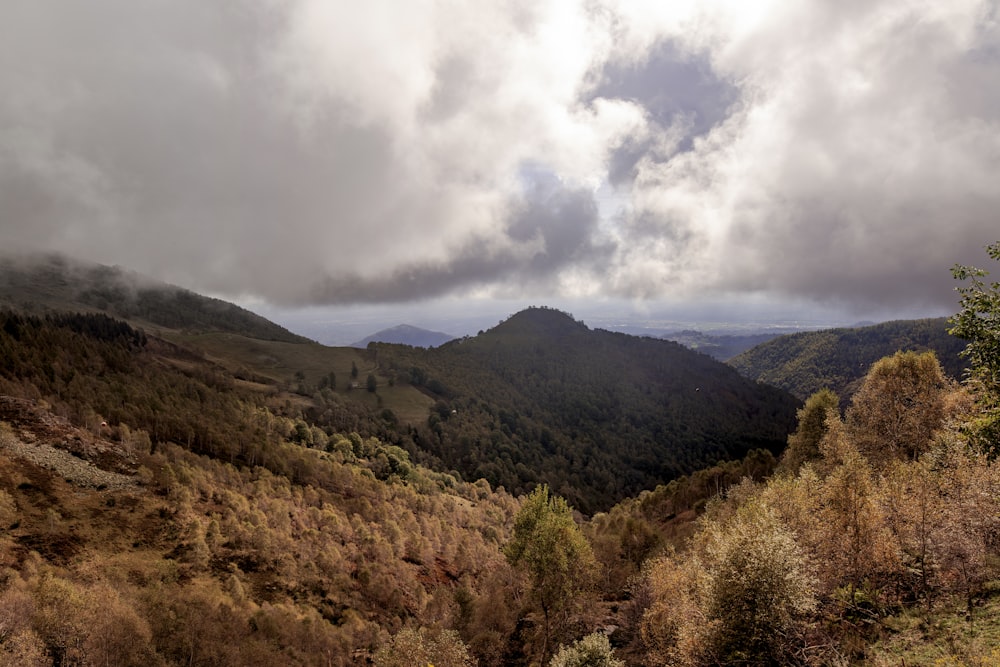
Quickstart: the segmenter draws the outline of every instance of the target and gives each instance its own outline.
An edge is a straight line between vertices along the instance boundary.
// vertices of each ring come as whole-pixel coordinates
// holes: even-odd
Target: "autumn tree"
[[[819,504],[817,508],[818,534],[814,543],[820,572],[828,589],[840,586],[854,587],[866,581],[878,581],[883,573],[895,570],[898,566],[894,539],[886,523],[880,499],[880,486],[869,460],[861,453],[840,419],[829,419],[827,432],[820,445],[824,457],[821,466],[826,475],[822,483],[815,491]]]
[[[546,662],[553,633],[559,634],[565,622],[565,617],[582,594],[591,587],[596,567],[591,547],[573,519],[571,508],[562,497],[551,496],[547,485],[540,485],[529,495],[515,517],[513,538],[504,548],[505,555],[512,566],[528,577],[530,597],[542,615],[541,662]]]
[[[471,667],[475,664],[466,646],[456,632],[449,630],[434,630],[422,627],[417,629],[405,628],[395,635],[374,654],[375,667]]]
[[[891,459],[914,459],[928,447],[935,431],[942,427],[946,416],[946,394],[951,389],[934,352],[917,353],[911,352],[900,352],[880,360],[871,367],[861,387],[855,395],[846,416],[847,432],[860,452],[877,468],[881,468]]]
[[[656,561],[649,573],[654,599],[643,620],[643,637],[650,650],[649,663],[655,665],[770,665],[799,663],[795,653],[802,647],[804,621],[816,605],[815,586],[806,555],[775,512],[757,497],[746,500],[729,515],[709,519],[694,538],[691,551],[681,560],[669,557]]]
[[[642,642],[647,651],[646,663],[652,667],[671,665],[697,665],[707,661],[705,634],[710,627],[703,599],[703,591],[707,574],[701,562],[691,553],[686,559],[670,553],[652,560],[648,565],[642,583],[651,602],[643,614],[640,626]]]
[[[799,620],[815,607],[814,584],[804,555],[790,533],[767,506],[752,500],[740,508],[732,521],[713,525],[704,535],[706,553],[712,566],[706,601],[708,617],[713,624],[709,643],[712,652],[722,664],[756,665],[791,664],[794,652],[799,646]]]
[[[624,667],[624,661],[615,657],[607,635],[599,632],[589,635],[575,642],[570,646],[562,646],[549,664],[549,667]]]

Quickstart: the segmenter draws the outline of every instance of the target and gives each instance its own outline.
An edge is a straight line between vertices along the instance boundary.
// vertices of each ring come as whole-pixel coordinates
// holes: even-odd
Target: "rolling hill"
[[[37,278],[34,294],[48,293],[48,306],[14,294],[18,312],[0,307],[0,664],[301,665],[410,665],[420,650],[420,664],[493,667],[544,663],[537,583],[506,556],[530,505],[476,477],[478,469],[518,492],[540,479],[588,513],[608,506],[608,499],[706,461],[714,465],[633,496],[604,512],[575,518],[600,570],[592,586],[575,591],[551,636],[564,647],[585,634],[614,627],[609,645],[628,666],[665,663],[675,653],[672,618],[701,632],[746,609],[718,605],[706,593],[759,590],[778,553],[810,567],[803,616],[771,638],[801,652],[822,647],[809,661],[772,660],[773,664],[993,664],[1000,635],[1000,603],[996,541],[1000,477],[991,458],[965,445],[959,424],[926,459],[899,461],[889,475],[875,473],[863,457],[840,457],[839,448],[797,477],[768,476],[798,404],[787,393],[743,379],[733,369],[670,342],[593,330],[552,309],[528,309],[488,331],[429,350],[380,343],[363,350],[251,337],[205,321],[193,327],[137,327],[68,299]],[[913,339],[913,326],[877,330],[895,343]],[[404,396],[415,400],[410,420],[399,417]],[[899,556],[929,548],[928,564]],[[766,597],[759,608],[768,615],[778,606]],[[851,338],[866,355],[873,340]],[[860,517],[869,533],[849,533]],[[848,608],[838,591],[856,590]],[[576,560],[567,571],[583,580]]]
[[[947,375],[960,379],[966,366],[958,354],[965,348],[965,342],[947,334],[947,318],[902,320],[855,328],[840,328],[814,332],[804,332],[782,336],[761,344],[731,359],[728,363],[746,377],[782,388],[804,400],[820,389],[829,388],[845,399],[853,393],[861,379],[876,360],[899,351],[935,351]]]
[[[201,332],[212,331],[230,332],[257,339],[298,343],[309,341],[260,316],[229,302],[197,294],[188,290],[154,280],[123,268],[82,262],[57,255],[38,255],[23,257],[0,257],[0,305],[24,312],[39,314],[47,312],[101,312],[131,322],[137,326]]]
[[[617,500],[718,461],[739,458],[757,447],[779,452],[795,422],[796,400],[782,391],[746,380],[726,365],[672,342],[590,329],[564,313],[545,307],[523,310],[491,330],[429,350],[383,344],[375,345],[379,372],[398,384],[416,385],[437,401],[427,424],[412,431],[416,446],[438,458],[442,467],[457,470],[468,479],[480,477],[519,493],[545,481],[585,513],[605,508]]]
[[[57,256],[0,263],[0,301],[26,313],[97,311],[121,319],[208,362],[231,381],[253,388],[278,414],[300,417],[323,428],[377,437],[407,450],[414,459],[440,470],[452,470],[469,479],[482,478],[520,494],[545,481],[585,513],[605,509],[622,498],[719,461],[735,459],[758,447],[778,453],[794,424],[795,400],[779,391],[748,382],[725,365],[671,342],[591,329],[558,311],[541,307],[519,313],[492,330],[431,349],[381,343],[365,349],[327,347],[311,342],[235,305],[148,280],[120,268],[81,264]]]

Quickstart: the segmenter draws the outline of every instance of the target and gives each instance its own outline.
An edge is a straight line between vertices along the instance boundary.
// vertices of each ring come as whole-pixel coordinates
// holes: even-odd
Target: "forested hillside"
[[[785,335],[760,344],[726,362],[746,377],[784,389],[803,400],[822,388],[829,388],[843,398],[852,394],[871,365],[880,358],[901,351],[935,351],[947,375],[957,379],[962,377],[965,364],[959,355],[965,345],[962,341],[947,334],[948,324],[946,318],[895,321],[857,328],[842,328]]]
[[[758,446],[778,453],[794,421],[795,400],[769,388],[744,381],[724,366],[669,342],[591,330],[552,309],[532,309],[479,336],[429,350],[379,344],[364,351],[340,350],[311,343],[237,306],[145,280],[120,268],[79,264],[56,255],[0,262],[0,299],[27,313],[101,312],[157,334],[156,345],[171,341],[198,358],[210,358],[221,365],[211,373],[226,375],[244,390],[252,386],[266,394],[274,386],[307,419],[326,428],[353,430],[405,448],[415,460],[474,479],[482,478],[520,494],[545,481],[583,512],[591,513],[639,491],[722,460],[739,458]],[[220,441],[223,420],[211,410],[192,407],[151,424],[150,435],[188,442],[196,449]],[[98,394],[92,409],[129,423],[139,423],[137,413],[156,413],[144,397],[160,379],[146,370],[127,401],[114,406]],[[272,407],[293,414],[271,396]]]
[[[446,469],[455,469],[468,479],[482,478],[521,494],[544,482],[579,509],[589,513],[663,482],[724,460],[738,459],[757,447],[779,453],[793,425],[797,401],[783,392],[742,378],[728,366],[671,342],[589,329],[566,314],[552,309],[532,308],[515,315],[489,331],[430,350],[376,344],[380,372],[395,383],[416,384],[438,400],[426,428],[415,431],[416,446],[434,455]]]
[[[679,343],[689,348],[708,355],[721,361],[726,361],[756,346],[773,339],[782,334],[776,333],[742,334],[708,334],[695,330],[685,330],[662,334],[661,338]]]
[[[750,383],[731,383],[732,369],[698,365],[704,355],[663,353],[665,342],[591,331],[567,315],[543,309],[527,310],[488,332],[437,351],[375,345],[365,351],[376,386],[342,391],[305,387],[315,379],[302,372],[298,388],[267,377],[241,378],[207,355],[100,313],[31,315],[0,310],[0,666],[137,665],[372,665],[376,667],[627,666],[993,665],[1000,661],[1000,472],[996,457],[1000,417],[1000,357],[996,347],[1000,291],[959,266],[956,276],[970,278],[954,329],[967,340],[971,372],[963,384],[947,377],[934,353],[899,352],[869,366],[845,410],[831,391],[816,393],[797,411],[784,453],[758,448],[636,494],[587,519],[553,485],[538,485],[517,494],[421,465],[400,445],[501,432],[507,453],[583,442],[589,410],[615,394],[587,398],[577,388],[600,380],[631,402],[613,404],[634,436],[647,423],[634,418],[641,406],[655,423],[662,388],[698,381],[694,394],[719,390],[731,411]],[[379,407],[380,392],[410,382],[439,401],[427,425],[403,428]],[[493,414],[473,393],[477,381],[486,394],[507,400]],[[469,361],[497,364],[490,375],[469,373]],[[527,428],[549,428],[551,439],[531,441]],[[594,452],[590,467],[615,465]],[[440,351],[446,364],[419,366]],[[463,413],[496,416],[492,425]]]
[[[0,665],[166,664],[259,665],[289,664],[348,665],[361,663],[406,622],[442,629],[462,626],[470,642],[502,655],[516,609],[495,610],[495,601],[518,591],[500,551],[517,504],[510,496],[411,464],[405,451],[372,438],[321,427],[268,407],[269,395],[242,385],[211,364],[103,315],[26,316],[0,312],[0,644]]]
[[[307,340],[245,309],[221,300],[203,296],[181,288],[157,282],[121,268],[79,262],[57,255],[22,257],[0,257],[0,305],[32,313],[88,311],[101,312],[145,326],[153,325],[169,329],[230,332],[261,339],[290,342],[303,342]]]

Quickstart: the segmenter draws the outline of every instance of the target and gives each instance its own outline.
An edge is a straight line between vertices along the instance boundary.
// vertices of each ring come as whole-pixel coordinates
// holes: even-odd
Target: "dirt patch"
[[[33,401],[0,395],[0,421],[11,424],[12,432],[0,432],[0,447],[12,455],[31,462],[54,473],[79,486],[101,489],[119,490],[134,487],[137,482],[134,473],[138,466],[131,456],[113,443],[96,437],[84,430],[73,426],[65,419],[53,415]]]

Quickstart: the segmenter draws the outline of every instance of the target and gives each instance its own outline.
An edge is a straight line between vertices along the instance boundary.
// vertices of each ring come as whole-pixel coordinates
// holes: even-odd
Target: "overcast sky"
[[[275,0],[208,2],[201,0],[3,0],[0,9],[0,239],[3,249],[59,251],[85,259],[124,266],[198,291],[284,308],[462,299],[645,303],[707,299],[825,304],[867,313],[889,308],[953,312],[952,263],[986,263],[982,247],[1000,238],[1000,21],[996,0],[685,1],[575,0]]]

